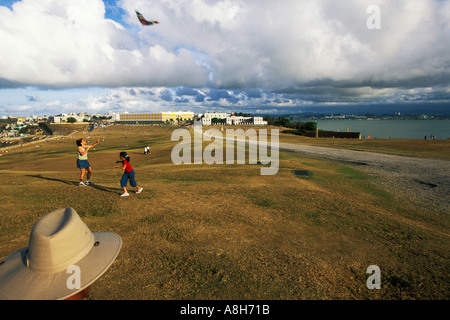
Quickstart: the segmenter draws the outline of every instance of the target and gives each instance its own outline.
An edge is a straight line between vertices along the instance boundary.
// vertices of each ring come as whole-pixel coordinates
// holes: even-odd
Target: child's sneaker
[[[82,187],[86,186],[83,182],[79,182],[79,186]]]
[[[142,186],[138,191],[136,191],[137,194],[141,193],[143,190]]]
[[[121,194],[121,197],[124,197],[129,196],[129,193],[125,193]]]

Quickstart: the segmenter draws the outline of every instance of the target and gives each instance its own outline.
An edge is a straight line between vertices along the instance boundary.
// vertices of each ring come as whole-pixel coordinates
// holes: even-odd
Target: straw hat
[[[81,219],[74,209],[70,208],[56,210],[44,216],[34,226],[29,237],[29,246],[13,253],[0,262],[0,299],[29,300],[35,299],[44,300],[65,299],[83,290],[105,273],[115,260],[121,248],[122,241],[119,235],[107,232],[91,232],[87,226]],[[69,278],[76,275],[67,269],[74,265],[79,267],[79,288],[72,290],[73,285],[69,285]]]

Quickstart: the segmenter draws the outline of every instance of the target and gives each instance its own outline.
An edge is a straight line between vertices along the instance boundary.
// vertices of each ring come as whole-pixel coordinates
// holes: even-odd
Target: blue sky
[[[363,113],[368,112],[450,112],[450,56],[447,51],[450,40],[450,1],[426,0],[409,1],[369,0],[319,0],[315,1],[297,0],[167,0],[163,1],[141,0],[0,0],[0,116],[49,115],[65,112],[147,112],[172,110],[249,112],[255,114],[272,114],[340,110]],[[159,20],[159,25],[141,26],[133,10],[138,10],[149,20]],[[367,9],[375,5],[379,10],[379,16]]]
[[[117,5],[118,0],[104,0],[105,10],[105,18],[114,20],[115,21],[123,25],[124,25],[128,24],[122,18],[125,14],[125,12],[121,7]]]

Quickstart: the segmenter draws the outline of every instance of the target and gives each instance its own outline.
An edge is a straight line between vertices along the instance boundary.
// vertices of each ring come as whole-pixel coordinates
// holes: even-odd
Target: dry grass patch
[[[260,176],[260,165],[175,165],[171,163],[170,152],[173,145],[168,127],[114,126],[91,133],[92,139],[106,137],[96,151],[90,151],[89,159],[94,169],[94,187],[76,187],[79,173],[75,166],[75,145],[69,140],[70,148],[62,141],[50,142],[38,153],[15,151],[0,159],[2,201],[0,205],[0,257],[26,246],[31,228],[38,218],[59,207],[73,207],[92,230],[117,232],[123,239],[123,247],[112,267],[91,288],[92,299],[423,299],[448,298],[448,236],[435,220],[426,220],[425,214],[440,215],[435,212],[425,213],[408,203],[400,203],[386,191],[379,188],[370,177],[348,166],[330,161],[306,158],[294,153],[280,153],[280,171],[275,176]],[[142,194],[131,193],[129,198],[119,198],[121,171],[112,169],[120,151],[127,151],[130,155],[138,183],[145,188]],[[369,291],[366,286],[366,268],[373,263],[381,267],[382,273],[382,291]],[[307,179],[292,175],[294,169],[310,170],[314,174]],[[143,147],[150,141],[152,155],[143,155]],[[443,217],[444,225],[448,225],[448,217]]]
[[[352,150],[376,152],[433,159],[450,160],[450,139],[442,140],[401,139],[344,139],[322,138],[312,138],[280,133],[279,142],[284,143],[303,144],[308,145],[347,149]]]

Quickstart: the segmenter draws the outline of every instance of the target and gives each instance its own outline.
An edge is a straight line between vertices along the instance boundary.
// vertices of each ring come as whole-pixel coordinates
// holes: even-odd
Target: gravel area
[[[374,177],[378,183],[382,184],[384,188],[391,192],[400,199],[414,202],[416,205],[445,213],[450,213],[450,161],[442,160],[434,160],[419,158],[360,151],[292,144],[280,143],[280,151],[297,152],[314,157],[319,157],[343,162],[356,167]]]

